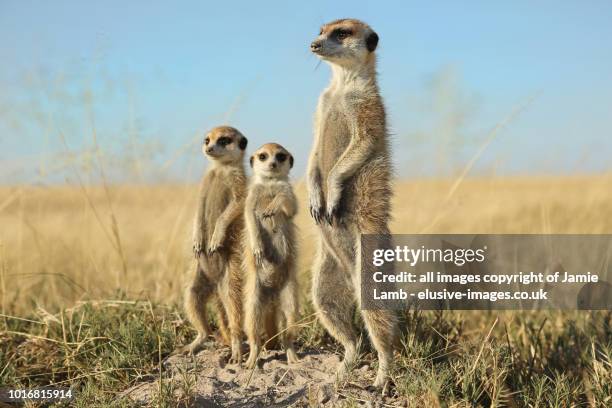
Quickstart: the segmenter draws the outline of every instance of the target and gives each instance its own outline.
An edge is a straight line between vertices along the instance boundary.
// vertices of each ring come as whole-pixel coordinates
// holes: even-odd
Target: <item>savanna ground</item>
[[[208,367],[210,353],[222,359],[226,350],[216,353],[214,343],[189,364],[167,365],[169,353],[195,336],[180,308],[182,289],[191,262],[190,235],[196,190],[194,185],[121,186],[5,187],[0,190],[0,384],[5,387],[31,387],[50,384],[74,386],[77,398],[70,404],[83,407],[132,406],[137,402],[124,391],[143,383],[150,388],[144,403],[153,406],[211,406],[229,404],[248,407],[256,403],[246,380],[256,382],[267,372],[246,373],[226,368],[221,360],[215,367]],[[307,215],[303,184],[296,183],[302,209],[297,220],[300,230],[300,273],[303,301],[299,348],[308,369],[320,367],[324,376],[302,385],[306,391],[289,400],[282,397],[283,388],[302,375],[282,367],[283,377],[273,379],[257,403],[305,406],[381,404],[411,406],[612,406],[612,322],[610,312],[405,312],[402,347],[396,354],[391,395],[382,399],[365,390],[376,364],[366,338],[363,345],[363,361],[371,367],[357,367],[355,376],[343,384],[336,384],[326,376],[341,350],[314,320],[308,298],[309,266],[313,257],[315,230]],[[392,231],[401,233],[612,233],[612,175],[557,177],[469,178],[456,185],[455,180],[420,180],[396,182]],[[221,387],[219,399],[204,399],[202,381],[210,388]],[[226,392],[239,392],[243,389],[244,399],[223,399]],[[316,388],[317,381],[333,388]]]

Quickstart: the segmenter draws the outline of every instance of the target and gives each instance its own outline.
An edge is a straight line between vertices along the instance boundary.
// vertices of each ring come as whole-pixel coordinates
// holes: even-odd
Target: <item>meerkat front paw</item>
[[[338,193],[337,197],[329,197],[327,203],[327,207],[325,215],[325,219],[330,226],[337,225],[341,223],[344,212],[340,203],[340,196]]]
[[[325,212],[325,208],[321,198],[318,194],[311,194],[310,199],[309,209],[311,217],[313,218],[316,224],[320,224],[324,218]]]
[[[261,247],[257,247],[253,249],[253,256],[255,260],[256,265],[260,266],[263,264],[264,258],[265,258],[263,249]]]
[[[203,253],[203,240],[201,235],[199,234],[195,234],[193,238],[193,247],[192,247],[194,255],[196,258]]]
[[[342,213],[341,205],[340,204],[342,192],[341,186],[338,184],[330,181],[328,185],[327,206],[326,211],[325,218],[329,225],[339,222],[343,214]]]
[[[335,204],[337,205],[331,205],[333,206],[328,205],[327,210],[325,216],[325,218],[329,225],[331,226],[340,224],[341,220],[342,214],[341,208],[339,204]]]
[[[208,250],[207,251],[209,256],[211,256],[218,252],[222,247],[223,247],[221,243],[215,243],[213,242],[208,246]]]
[[[265,211],[262,211],[261,216],[263,218],[270,218],[276,215],[276,208],[275,208],[272,206],[268,206],[268,207],[263,210]]]
[[[215,253],[219,251],[223,246],[223,244],[224,234],[220,233],[218,229],[215,229],[215,230],[212,237],[207,249],[208,255],[211,256]]]
[[[194,255],[196,258],[200,256],[198,255],[201,255],[203,251],[203,246],[201,242],[198,242],[194,241],[193,246],[193,251]]]

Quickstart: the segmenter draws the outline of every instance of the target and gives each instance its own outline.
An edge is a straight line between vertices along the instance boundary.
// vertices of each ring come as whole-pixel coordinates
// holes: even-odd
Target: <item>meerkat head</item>
[[[241,162],[244,156],[248,141],[242,133],[233,127],[225,126],[219,126],[212,129],[206,134],[202,148],[203,153],[213,162],[224,163]]]
[[[312,52],[322,59],[335,64],[346,66],[365,63],[371,60],[379,39],[377,34],[368,25],[361,21],[354,19],[339,19],[323,25],[317,38],[311,43],[310,48]]]
[[[274,143],[267,143],[260,147],[250,158],[250,164],[256,176],[264,178],[287,178],[290,170],[293,166],[294,160],[293,156],[281,145]]]

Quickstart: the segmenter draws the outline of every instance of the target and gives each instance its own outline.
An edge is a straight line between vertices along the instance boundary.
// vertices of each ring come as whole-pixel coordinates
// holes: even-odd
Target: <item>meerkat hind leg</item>
[[[210,332],[210,327],[207,318],[207,313],[206,308],[208,299],[213,291],[214,286],[207,278],[198,262],[194,272],[193,281],[186,290],[185,299],[185,310],[188,318],[197,330],[197,336],[191,343],[177,350],[177,353],[188,354],[193,354],[202,349]]]
[[[392,363],[393,351],[397,337],[398,328],[397,315],[393,310],[379,309],[381,310],[362,310],[361,313],[371,342],[374,348],[377,352],[378,362],[378,369],[376,378],[373,387],[382,389],[382,393],[386,393],[387,389],[389,376],[388,374]],[[373,222],[365,225],[364,233],[380,234],[378,248],[390,247],[390,233],[386,227],[381,228]],[[355,286],[356,296],[360,297],[361,279],[361,262],[356,262]],[[361,255],[361,242],[357,239],[357,253]]]
[[[280,304],[281,312],[279,315],[283,321],[283,325],[278,326],[285,330],[282,336],[282,344],[285,351],[288,363],[290,364],[299,362],[299,358],[294,348],[294,343],[297,329],[296,324],[296,318],[298,314],[298,307],[297,298],[298,300],[297,286],[295,283],[290,281],[282,290],[280,296]]]
[[[320,321],[324,327],[335,339],[341,343],[345,350],[344,357],[337,370],[337,381],[343,381],[349,371],[354,367],[358,354],[358,343],[353,321],[354,305],[355,307],[354,295],[344,271],[340,271],[341,266],[337,264],[329,252],[320,245],[317,259],[314,269],[312,288],[314,305],[319,314]]]
[[[216,336],[218,341],[224,345],[231,346],[231,340],[230,336],[228,319],[224,304],[219,296],[216,296],[216,302],[217,322],[219,329],[219,334]]]
[[[279,315],[277,307],[273,307],[273,305],[271,305],[266,308],[265,313],[263,317],[263,324],[265,329],[266,343],[266,349],[270,350],[277,349],[280,343],[278,339],[278,334],[280,326],[277,321],[278,320],[277,316]]]
[[[388,373],[392,362],[394,342],[396,334],[396,317],[392,310],[363,310],[362,315],[372,344],[377,352],[378,360],[378,369],[376,378],[374,383],[374,387],[381,388],[384,392],[388,382]]]
[[[230,363],[235,364],[240,364],[242,357],[241,341],[242,303],[241,305],[242,298],[240,278],[241,268],[240,261],[235,259],[231,259],[227,270],[220,287],[219,294],[228,322],[231,351]]]
[[[255,368],[261,348],[261,340],[259,330],[263,313],[262,308],[264,305],[261,298],[262,297],[255,277],[248,283],[248,285],[245,306],[245,331],[248,339],[249,347],[249,355],[245,366],[248,368]]]

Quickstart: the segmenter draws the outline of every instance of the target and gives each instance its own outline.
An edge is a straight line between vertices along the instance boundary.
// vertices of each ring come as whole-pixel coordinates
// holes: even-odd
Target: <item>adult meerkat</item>
[[[320,242],[313,272],[312,295],[320,320],[329,333],[344,346],[345,354],[338,370],[338,376],[341,380],[356,361],[358,339],[352,323],[354,307],[360,300],[361,273],[360,262],[360,234],[389,234],[391,183],[391,166],[384,106],[377,85],[375,52],[379,37],[367,24],[355,19],[342,19],[323,25],[319,34],[310,47],[313,53],[330,64],[332,71],[331,83],[321,94],[315,116],[314,131],[314,143],[309,159],[307,177],[311,215],[320,227]],[[372,343],[378,354],[379,365],[374,387],[385,387],[397,333],[397,315],[390,310],[362,310],[361,313]]]
[[[245,205],[246,237],[246,262],[247,276],[245,286],[245,329],[250,347],[250,351],[246,366],[252,369],[256,364],[261,345],[260,327],[267,326],[268,335],[274,335],[277,330],[270,329],[270,320],[276,319],[278,331],[285,330],[281,337],[288,363],[298,362],[298,357],[293,347],[295,332],[294,324],[298,313],[298,288],[295,267],[296,248],[293,218],[297,211],[297,202],[288,178],[289,172],[293,165],[293,157],[283,146],[273,143],[268,143],[259,148],[250,159],[250,164],[253,169],[254,175],[249,187]],[[268,324],[262,324],[265,319]]]
[[[193,353],[202,347],[210,332],[205,306],[210,298],[217,297],[218,321],[222,339],[231,346],[231,363],[239,363],[241,359],[242,291],[242,261],[241,244],[244,225],[243,219],[244,203],[246,192],[246,178],[243,164],[244,152],[248,142],[245,136],[236,129],[228,126],[221,126],[213,129],[206,135],[202,148],[204,154],[212,163],[201,180],[197,210],[194,223],[193,238],[193,250],[197,261],[193,273],[192,281],[185,294],[185,308],[188,317],[197,330],[198,334],[194,341],[179,351]]]

